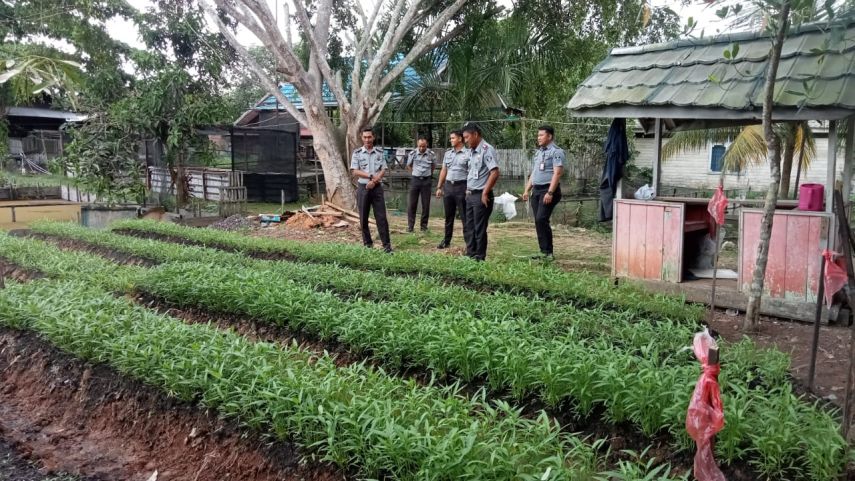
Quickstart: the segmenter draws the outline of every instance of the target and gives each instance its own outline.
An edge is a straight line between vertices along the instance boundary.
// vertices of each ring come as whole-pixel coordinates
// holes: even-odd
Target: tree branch
[[[304,113],[299,111],[293,103],[283,95],[275,81],[265,74],[263,69],[255,60],[245,47],[240,44],[227,26],[225,26],[207,0],[203,0],[199,2],[203,8],[215,21],[220,31],[229,43],[236,51],[243,61],[249,65],[250,69],[264,86],[283,106],[287,112],[303,125],[307,125],[306,117]]]
[[[382,42],[373,60],[367,69],[365,77],[361,83],[363,95],[364,96],[375,83],[375,78],[379,78],[379,73],[389,60],[382,61],[388,51],[390,57],[393,50],[391,43],[400,20],[400,12],[407,0],[397,0],[389,17],[389,22]]]
[[[306,36],[311,49],[314,62],[320,70],[322,76],[326,81],[338,101],[343,113],[347,113],[351,109],[351,105],[345,93],[340,80],[340,76],[336,76],[332,71],[326,58],[327,49],[318,44],[323,41],[325,46],[328,38],[329,24],[329,17],[331,12],[323,10],[319,10],[318,15],[320,25],[313,28],[305,8],[299,0],[295,0],[298,19],[306,32]],[[331,0],[326,0],[321,8],[331,7]],[[325,30],[328,34],[320,39],[316,38],[316,35],[322,35]],[[327,17],[326,22],[319,19],[325,16]]]
[[[248,29],[269,49],[273,51],[280,69],[286,76],[295,77],[299,76],[302,71],[302,67],[291,49],[285,48],[284,49],[276,48],[276,43],[273,38],[269,35],[265,26],[258,24],[261,20],[255,13],[251,11],[247,5],[241,3],[240,6],[244,11],[239,11],[236,6],[226,0],[214,0],[215,4],[224,11],[236,19],[238,23],[244,26]],[[202,0],[202,5],[212,18],[219,19],[211,6],[207,0]],[[223,31],[224,36],[227,33]]]
[[[293,49],[293,45],[291,27],[291,21],[289,4],[286,0],[283,4],[285,27],[285,37],[286,43],[289,49]]]
[[[466,0],[456,0],[453,4],[446,8],[437,18],[425,34],[421,36],[414,46],[401,62],[398,62],[392,70],[380,80],[379,89],[381,92],[388,88],[404,71],[408,67],[420,56],[433,46],[439,43],[432,42],[431,39],[435,38],[448,21],[458,12],[466,2]],[[449,37],[447,35],[438,40],[441,42],[448,41]]]
[[[365,56],[366,50],[374,34],[374,30],[375,21],[385,0],[377,0],[371,16],[366,18],[360,2],[355,2],[359,14],[362,18],[363,24],[363,28],[362,35],[355,35],[359,40],[355,43],[354,60],[354,65],[351,74],[351,98],[354,105],[361,104],[362,100],[361,78],[362,68],[362,62]]]

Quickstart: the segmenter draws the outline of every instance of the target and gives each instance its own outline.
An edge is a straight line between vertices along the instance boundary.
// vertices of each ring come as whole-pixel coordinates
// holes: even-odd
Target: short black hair
[[[421,135],[417,137],[417,142],[423,140],[427,142],[428,140],[426,136],[422,135]]]
[[[479,125],[475,123],[472,122],[465,124],[463,128],[462,129],[463,132],[474,133],[478,133],[479,135],[483,132],[482,131]]]
[[[373,128],[369,127],[367,127],[362,129],[362,133],[369,132],[373,135],[374,135],[374,133]]]
[[[538,131],[544,131],[551,135],[550,136],[554,137],[554,132],[555,132],[553,127],[549,125],[542,125],[538,127]]]
[[[450,133],[450,135],[454,135],[458,137],[458,138],[462,138],[463,136],[463,134],[461,130],[452,130]]]

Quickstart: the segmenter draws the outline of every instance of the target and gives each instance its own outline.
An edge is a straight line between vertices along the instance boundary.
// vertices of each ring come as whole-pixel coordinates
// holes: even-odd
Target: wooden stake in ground
[[[824,299],[824,285],[826,262],[824,255],[821,260],[820,276],[817,297],[817,304],[814,325],[808,380],[808,389],[813,392],[814,389],[815,370],[818,347],[822,309]]]
[[[711,293],[710,308],[708,316],[709,323],[714,320],[715,310],[715,302],[717,278],[717,271],[721,241],[723,227],[725,222],[725,212],[728,204],[728,200],[724,192],[722,179],[715,193],[708,204],[708,212],[713,219],[716,225],[715,247],[713,265],[713,272]]]

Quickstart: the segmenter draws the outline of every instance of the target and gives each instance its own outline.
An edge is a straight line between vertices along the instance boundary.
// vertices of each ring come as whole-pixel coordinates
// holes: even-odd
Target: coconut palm
[[[767,147],[761,124],[742,127],[729,127],[675,132],[661,150],[663,163],[683,151],[692,150],[707,150],[711,144],[729,144],[722,159],[722,172],[741,172],[751,165],[764,165],[767,158]],[[790,182],[794,160],[798,159],[798,172],[805,170],[816,156],[816,145],[812,130],[806,121],[776,125],[775,133],[781,140],[782,150],[782,179],[778,194],[783,197],[789,196]]]

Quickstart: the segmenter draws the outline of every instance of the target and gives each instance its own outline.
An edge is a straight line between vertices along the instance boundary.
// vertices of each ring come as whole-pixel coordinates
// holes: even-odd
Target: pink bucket
[[[821,184],[808,183],[800,186],[799,197],[798,210],[807,211],[823,211],[824,191],[824,186]]]

